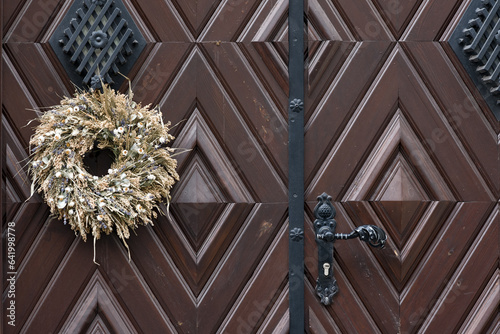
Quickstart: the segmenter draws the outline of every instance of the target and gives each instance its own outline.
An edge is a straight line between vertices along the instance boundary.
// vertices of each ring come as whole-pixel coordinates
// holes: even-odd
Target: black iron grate
[[[107,83],[116,89],[123,82],[124,78],[121,74],[127,75],[146,44],[144,38],[131,18],[121,0],[76,0],[51,38],[50,43],[70,78],[75,84],[82,88],[89,86],[96,88],[100,86],[101,81]]]
[[[457,56],[460,60],[496,117],[500,120],[500,1],[496,0],[473,0],[467,9],[452,35],[449,42]]]

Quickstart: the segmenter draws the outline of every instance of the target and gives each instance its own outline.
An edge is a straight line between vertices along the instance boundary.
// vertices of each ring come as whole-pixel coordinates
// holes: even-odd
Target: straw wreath
[[[178,178],[173,150],[165,145],[174,138],[169,133],[170,123],[163,124],[161,110],[148,106],[142,106],[132,100],[133,95],[130,89],[127,95],[120,93],[104,85],[101,90],[77,91],[72,98],[65,97],[58,105],[43,113],[38,119],[39,123],[30,141],[31,156],[30,171],[32,178],[32,192],[37,191],[43,194],[43,198],[50,208],[52,214],[62,220],[86,241],[88,233],[94,237],[94,263],[95,261],[95,242],[103,233],[109,234],[114,230],[127,247],[125,240],[130,237],[130,230],[134,230],[140,225],[152,224],[152,217],[156,218],[157,203],[164,198],[169,204],[171,188]],[[83,157],[96,146],[99,150],[110,149],[115,159],[107,174],[101,177],[89,174],[84,165]]]

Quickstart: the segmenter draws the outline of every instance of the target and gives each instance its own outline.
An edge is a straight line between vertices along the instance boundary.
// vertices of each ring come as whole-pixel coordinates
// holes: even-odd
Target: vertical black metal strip
[[[288,176],[289,184],[289,277],[289,294],[290,334],[304,334],[304,328],[304,208],[304,78],[304,5],[303,0],[289,0],[289,65],[289,107],[288,111],[289,127],[289,143],[288,147],[289,165],[289,172]]]

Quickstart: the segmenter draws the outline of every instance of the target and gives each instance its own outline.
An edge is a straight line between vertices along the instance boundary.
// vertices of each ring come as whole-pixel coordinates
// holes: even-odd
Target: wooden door
[[[32,110],[57,104],[61,95],[70,93],[71,85],[47,41],[73,1],[4,1],[3,84],[4,208],[4,232],[9,221],[15,223],[17,277],[15,303],[15,327],[8,325],[9,318],[4,317],[3,333],[109,333],[200,333],[248,331],[253,328],[276,328],[277,323],[286,328],[287,272],[287,176],[286,73],[284,54],[279,54],[271,42],[282,37],[269,29],[286,29],[286,5],[273,23],[266,23],[267,10],[259,15],[256,2],[231,1],[227,3],[208,1],[124,1],[148,43],[129,76],[136,100],[159,105],[166,119],[174,123],[175,146],[191,150],[177,157],[181,179],[175,188],[169,217],[160,217],[153,227],[141,227],[129,242],[132,261],[128,262],[127,252],[115,236],[97,241],[97,267],[92,261],[92,242],[85,243],[59,222],[48,218],[47,208],[36,195],[26,203],[30,186],[22,162],[27,156],[26,147],[33,128],[24,125],[36,115]],[[5,261],[3,285],[9,276]],[[4,306],[11,300],[4,294]]]
[[[31,128],[25,126],[38,109],[59,103],[59,96],[70,93],[72,85],[47,42],[73,1],[2,1],[2,216],[3,286],[2,328],[4,333],[288,333],[287,120],[287,1],[203,0],[123,1],[148,43],[129,75],[138,102],[159,104],[166,120],[174,123],[175,146],[192,150],[178,157],[181,180],[175,187],[169,218],[160,216],[153,227],[142,227],[130,239],[132,262],[117,237],[102,238],[97,245],[98,267],[92,261],[92,243],[84,243],[60,222],[49,218],[47,208],[37,195],[28,201],[30,184],[24,165]],[[306,331],[312,333],[466,333],[498,331],[498,222],[500,185],[499,158],[499,126],[448,46],[447,40],[466,4],[458,1],[309,1],[307,7],[306,130],[305,143],[306,229],[305,233]],[[324,190],[334,197],[339,232],[349,232],[355,225],[374,224],[383,227],[390,237],[386,249],[373,251],[357,240],[337,242],[334,267],[340,290],[330,307],[321,306],[314,292],[317,253],[311,221],[316,198]],[[9,324],[9,281],[6,245],[10,225],[15,228],[15,327]]]
[[[309,1],[309,37],[308,96],[306,100],[305,171],[310,231],[306,233],[306,273],[309,283],[306,292],[306,310],[310,333],[495,333],[499,331],[499,271],[498,267],[500,170],[499,159],[500,126],[447,42],[470,1],[340,1]],[[337,212],[338,232],[349,233],[355,225],[374,224],[386,229],[390,238],[384,250],[372,249],[358,241],[337,241],[334,266],[340,290],[331,307],[324,308],[317,304],[313,289],[317,273],[311,212],[316,198],[323,190],[332,195]]]

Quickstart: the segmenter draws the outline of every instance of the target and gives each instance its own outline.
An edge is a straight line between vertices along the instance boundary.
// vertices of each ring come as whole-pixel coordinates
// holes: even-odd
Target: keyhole
[[[328,276],[329,274],[330,264],[328,263],[324,263],[323,266],[324,272],[324,276]]]

